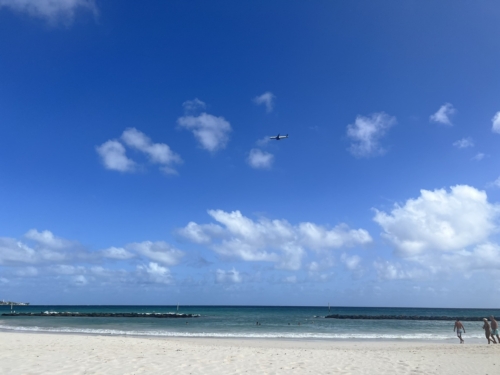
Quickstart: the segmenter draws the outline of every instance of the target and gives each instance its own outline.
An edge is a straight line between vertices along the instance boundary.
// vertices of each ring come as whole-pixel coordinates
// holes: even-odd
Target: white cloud
[[[28,267],[24,267],[19,269],[14,273],[18,276],[23,277],[34,277],[38,275],[38,271],[35,267],[30,266]]]
[[[374,268],[376,269],[378,277],[381,279],[389,280],[406,279],[414,279],[423,277],[424,273],[420,270],[416,269],[406,270],[400,265],[402,264],[386,261],[374,261]]]
[[[80,286],[84,286],[88,284],[88,281],[86,277],[82,275],[77,275],[73,277],[72,280],[74,284]]]
[[[145,259],[149,262],[171,266],[178,264],[185,254],[162,241],[155,242],[147,241],[129,244],[124,247],[111,247],[107,249],[98,251],[87,251],[79,242],[65,240],[54,235],[49,231],[39,231],[33,229],[28,231],[25,237],[35,242],[33,247],[11,238],[0,238],[0,266],[15,267],[33,265],[46,272],[40,275],[51,274],[69,276],[73,276],[86,273],[84,264],[89,264],[95,267],[100,264],[104,264],[114,259],[114,263],[134,259],[134,264]],[[106,272],[107,278],[114,278],[121,281],[126,278],[126,271],[118,271],[114,270]],[[101,272],[101,277],[105,274]]]
[[[473,142],[472,138],[469,137],[467,138],[463,138],[453,143],[453,147],[454,146],[461,149],[463,148],[467,148],[475,146],[474,145],[474,140]]]
[[[431,191],[422,190],[419,198],[407,200],[403,206],[395,205],[394,209],[388,214],[377,210],[374,219],[383,229],[382,235],[392,243],[402,256],[415,256],[428,251],[454,251],[486,241],[490,235],[497,231],[496,221],[500,213],[500,206],[488,202],[486,193],[466,185],[458,185],[451,188],[450,193],[443,189]]]
[[[288,283],[296,283],[297,281],[297,277],[294,275],[290,276],[288,276],[284,278],[284,281]]]
[[[182,104],[184,109],[185,114],[196,114],[200,111],[202,111],[206,108],[206,104],[202,101],[197,98],[193,99],[195,100],[188,100],[186,101]]]
[[[497,244],[489,242],[476,246],[470,254],[472,258],[472,261],[466,258],[464,264],[466,268],[479,269],[492,269],[496,271],[500,270],[500,246]]]
[[[140,131],[135,128],[128,128],[122,134],[121,139],[126,145],[147,155],[151,163],[157,164],[161,165],[160,169],[167,174],[177,174],[172,165],[182,163],[182,159],[179,155],[172,151],[168,145],[163,143],[153,143],[150,138]],[[109,140],[96,148],[96,152],[100,155],[105,168],[113,170],[117,170],[123,172],[134,172],[137,168],[137,164],[126,156],[126,150],[122,143],[116,140]]]
[[[310,275],[315,276],[319,275],[319,273],[335,266],[337,263],[332,253],[322,253],[318,254],[321,255],[321,259],[316,260],[318,261],[313,261],[306,266],[306,270],[308,271]]]
[[[472,160],[477,161],[481,161],[483,158],[484,160],[485,154],[483,153],[477,153],[472,159]]]
[[[350,271],[354,271],[359,269],[361,262],[362,258],[357,255],[349,256],[345,253],[344,252],[341,256],[341,261],[345,264],[346,268],[350,270]]]
[[[320,270],[320,266],[318,262],[314,261],[307,266],[307,268],[309,271],[310,272],[316,272]]]
[[[364,229],[352,230],[345,225],[340,225],[330,229],[308,222],[293,226],[285,220],[269,220],[263,217],[256,221],[242,215],[240,211],[227,212],[220,210],[208,210],[209,214],[218,224],[199,224],[192,222],[178,231],[180,235],[196,243],[201,243],[207,245],[220,255],[237,258],[247,261],[263,261],[276,263],[278,268],[293,269],[300,269],[307,248],[321,253],[329,250],[367,244],[373,240]]]
[[[35,250],[24,244],[14,239],[10,238],[0,238],[0,265],[22,263],[36,263],[38,260],[38,256]]]
[[[32,246],[18,240],[11,238],[0,238],[0,264],[14,265],[27,264],[57,264],[73,260],[73,261],[90,259],[90,255],[79,243],[61,238],[56,236],[51,232],[47,230],[40,232],[35,229],[30,229],[23,237],[34,242]]]
[[[365,245],[372,242],[372,238],[366,230],[362,229],[351,229],[345,224],[336,225],[332,230],[309,222],[299,223],[298,230],[302,238],[302,243],[307,247],[314,250],[319,251],[333,248],[350,247],[358,245]]]
[[[240,283],[242,282],[242,278],[239,272],[237,271],[233,268],[232,270],[226,271],[219,269],[216,272],[216,282],[219,283],[224,283],[228,282],[235,283]]]
[[[456,110],[451,103],[446,103],[440,107],[436,113],[430,116],[430,121],[439,123],[450,126],[454,125],[451,122],[450,117],[457,112],[456,111]]]
[[[404,271],[406,278],[410,278],[441,274],[452,275],[458,271],[466,277],[477,271],[493,271],[495,276],[500,266],[500,245],[487,241],[474,246],[472,249],[462,249],[449,252],[435,252],[429,251],[426,253],[410,259],[412,262],[420,265],[422,269],[414,269],[411,271]]]
[[[136,285],[144,278],[144,274],[142,274],[136,270],[136,272],[127,271],[123,269],[111,269],[100,266],[92,266],[88,272],[92,275],[92,279],[97,280],[101,285],[106,284],[123,284]]]
[[[119,142],[115,140],[110,140],[97,147],[96,148],[97,153],[101,156],[103,164],[106,169],[115,170],[123,172],[130,172],[134,171],[136,167],[136,163],[132,160],[127,157],[125,147]]]
[[[5,7],[9,8],[15,11],[26,13],[32,16],[45,19],[52,23],[53,23],[59,20],[66,22],[71,22],[73,19],[76,12],[80,9],[90,11],[96,15],[98,11],[94,0],[0,0],[0,8]]]
[[[39,232],[35,229],[30,229],[25,235],[25,237],[38,243],[43,246],[53,249],[58,250],[70,247],[73,243],[67,240],[57,237],[50,231],[46,230]]]
[[[9,280],[5,278],[1,277],[0,278],[0,284],[5,284],[9,283]]]
[[[461,250],[449,253],[435,254],[427,254],[415,260],[425,267],[429,268],[434,273],[445,273],[449,274],[453,270],[459,270],[465,274],[466,273],[477,267],[478,263],[483,263],[481,251],[476,253],[476,249],[470,250],[463,249]]]
[[[222,117],[217,117],[206,113],[202,113],[197,116],[187,115],[179,118],[177,122],[180,127],[191,131],[200,144],[202,148],[211,152],[216,152],[217,150],[225,148],[229,138],[229,134],[232,130],[229,122]]]
[[[266,136],[262,138],[258,140],[257,139],[256,145],[260,147],[264,147],[268,145],[270,141],[271,141],[270,136]]]
[[[500,188],[500,177],[497,178],[497,179],[488,185],[488,187]]]
[[[33,242],[31,246],[12,238],[0,238],[0,267],[7,271],[13,278],[35,278],[46,281],[50,280],[54,281],[59,285],[69,285],[84,286],[93,282],[135,285],[141,282],[148,282],[170,284],[173,279],[165,265],[177,265],[185,254],[162,241],[155,242],[147,241],[129,244],[124,247],[111,247],[105,250],[93,251],[86,250],[81,244],[58,237],[49,231],[39,231],[32,229],[26,233],[25,238]],[[126,264],[127,269],[107,269],[103,266],[110,263],[111,259],[113,264]],[[129,269],[132,264],[136,264],[136,271]]]
[[[101,266],[94,266],[90,268],[90,272],[94,275],[100,277],[108,277],[114,272]]]
[[[259,149],[251,149],[251,150],[247,159],[248,164],[253,168],[258,169],[267,169],[271,168],[274,158],[273,154],[263,151]]]
[[[183,252],[172,247],[167,243],[163,241],[152,242],[150,241],[145,241],[140,243],[132,243],[127,245],[126,248],[146,257],[154,261],[162,263],[170,266],[175,265],[179,263],[181,258],[184,256],[184,252]]]
[[[199,244],[209,244],[212,240],[213,237],[224,237],[225,233],[224,229],[218,225],[214,224],[203,224],[201,225],[194,222],[190,222],[186,227],[178,229],[177,232],[178,234],[192,242]]]
[[[37,262],[58,263],[64,262],[71,259],[75,260],[79,258],[83,258],[88,256],[88,253],[76,242],[67,240],[56,236],[51,232],[47,230],[40,232],[35,229],[31,229],[25,234],[25,238],[33,241],[36,243],[35,247]]]
[[[373,114],[369,117],[362,116],[358,115],[354,124],[349,124],[347,127],[347,136],[353,141],[349,149],[352,154],[357,157],[368,157],[382,154],[386,151],[379,145],[379,139],[383,137],[387,130],[395,124],[397,119],[382,112]]]
[[[80,273],[83,272],[83,267],[76,267],[72,265],[60,264],[62,265],[56,265],[51,267],[51,269],[54,273],[62,275],[72,275],[76,273]]]
[[[147,265],[139,265],[137,268],[140,274],[146,275],[149,280],[154,283],[167,284],[171,284],[173,281],[173,279],[168,268],[161,266],[155,262],[151,262]]]
[[[265,93],[261,95],[254,98],[253,101],[258,105],[265,105],[267,113],[272,112],[274,105],[275,96],[273,93],[269,92],[265,92]]]
[[[500,134],[500,111],[496,113],[492,119],[492,132]]]
[[[168,145],[163,143],[153,143],[150,138],[143,133],[134,128],[128,128],[122,134],[121,138],[126,145],[132,148],[140,151],[146,154],[152,163],[158,164],[162,165],[162,170],[167,173],[177,173],[172,167],[173,164],[178,164],[182,162],[182,160],[179,155],[172,151]]]
[[[124,249],[124,248],[111,247],[102,251],[102,255],[106,258],[122,260],[124,260],[132,258],[135,256],[134,254]]]

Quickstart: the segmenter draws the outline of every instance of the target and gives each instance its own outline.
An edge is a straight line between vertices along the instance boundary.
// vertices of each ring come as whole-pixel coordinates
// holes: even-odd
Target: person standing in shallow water
[[[462,338],[462,332],[465,333],[465,329],[463,325],[459,320],[457,318],[454,326],[454,332],[456,329],[457,335],[457,336],[460,340],[460,343],[463,344],[464,342],[464,340]]]
[[[485,337],[487,338],[488,342],[489,345],[490,343],[491,340],[495,345],[496,343],[496,342],[494,338],[491,334],[491,329],[487,319],[483,317],[483,321],[484,323],[482,328],[485,330]]]
[[[500,342],[499,331],[498,327],[498,323],[493,315],[490,316],[491,328],[491,335],[494,340],[494,336],[496,336],[499,344]]]

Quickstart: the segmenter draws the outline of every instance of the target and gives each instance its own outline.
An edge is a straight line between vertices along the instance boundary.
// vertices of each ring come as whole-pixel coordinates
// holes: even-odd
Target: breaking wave
[[[177,332],[161,330],[142,331],[136,330],[123,330],[84,328],[61,327],[40,327],[34,326],[30,327],[18,326],[0,325],[0,329],[6,331],[52,333],[65,333],[84,334],[122,336],[141,336],[164,337],[191,337],[195,338],[199,337],[216,338],[256,338],[299,339],[305,339],[320,340],[324,339],[345,340],[401,340],[424,341],[443,341],[456,340],[455,336],[436,334],[419,333],[403,334],[399,335],[395,334],[373,333],[334,333],[330,334],[320,333],[294,333],[272,332],[253,333],[253,332],[231,332],[226,333],[214,332]],[[465,337],[469,339],[473,338],[476,339],[484,337],[480,335],[468,335]]]

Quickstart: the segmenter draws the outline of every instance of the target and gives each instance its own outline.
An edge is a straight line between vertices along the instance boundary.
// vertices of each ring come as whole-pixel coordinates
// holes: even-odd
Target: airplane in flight
[[[288,138],[288,134],[285,136],[281,136],[280,134],[276,135],[278,136],[270,137],[270,139],[278,140]]]

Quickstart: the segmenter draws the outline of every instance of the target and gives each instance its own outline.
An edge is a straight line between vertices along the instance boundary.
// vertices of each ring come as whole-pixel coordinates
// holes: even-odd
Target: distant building
[[[19,302],[15,302],[2,300],[0,303],[0,305],[12,305],[21,306],[25,306],[29,305],[29,303]]]

